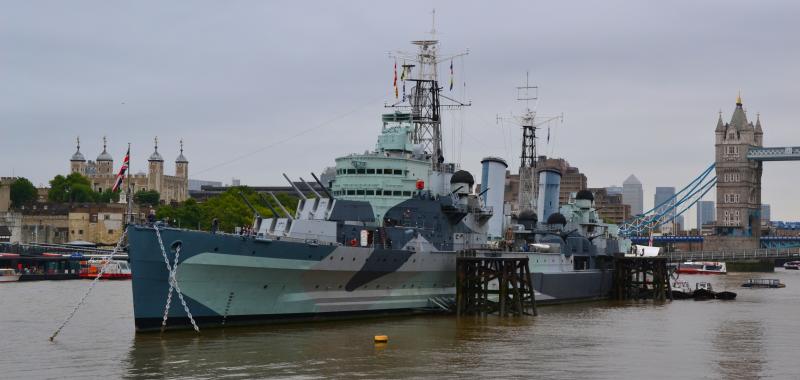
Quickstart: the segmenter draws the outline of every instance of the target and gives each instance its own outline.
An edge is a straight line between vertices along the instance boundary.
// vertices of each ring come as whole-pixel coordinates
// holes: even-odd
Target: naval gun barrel
[[[244,202],[253,212],[257,218],[262,218],[261,214],[259,213],[255,207],[254,207],[243,193],[244,192],[239,191],[238,193],[241,198]]]
[[[321,195],[308,183],[301,177],[299,177],[300,181],[313,193],[314,193],[317,198],[320,199],[321,199]]]
[[[293,181],[291,181],[289,177],[284,173],[282,173],[283,177],[288,181],[290,185],[302,200],[308,200],[305,196],[295,185]]]
[[[334,199],[332,195],[328,190],[326,186],[324,186],[316,175],[312,172],[311,175],[320,186],[324,192],[325,192],[329,199]]]
[[[273,207],[269,202],[267,198],[262,194],[261,193],[257,193],[262,200],[263,200],[266,205],[270,210],[275,218],[280,216],[279,214]]]
[[[285,214],[290,220],[294,220],[294,219],[291,215],[285,208],[282,204],[277,198],[273,192],[269,192],[270,195],[273,199],[278,205],[279,207]]]

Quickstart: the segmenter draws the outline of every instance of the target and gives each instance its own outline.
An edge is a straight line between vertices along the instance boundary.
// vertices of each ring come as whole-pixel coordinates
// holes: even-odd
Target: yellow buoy
[[[387,335],[378,335],[374,336],[374,342],[377,343],[388,343],[388,339],[389,339]]]

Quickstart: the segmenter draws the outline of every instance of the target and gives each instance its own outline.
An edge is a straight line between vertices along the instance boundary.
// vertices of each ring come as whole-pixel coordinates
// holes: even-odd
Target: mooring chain
[[[162,321],[161,332],[165,331],[170,305],[171,304],[173,289],[177,294],[179,299],[186,313],[191,324],[196,332],[200,331],[198,326],[195,321],[185,300],[179,287],[177,279],[177,271],[181,245],[177,245],[173,264],[171,266],[168,258],[159,229],[154,224],[154,228],[169,276],[168,280],[169,284],[168,296]]]
[[[113,257],[119,250],[123,242],[127,232],[127,230],[123,230],[119,240],[110,254],[101,259],[104,263],[93,280],[88,287],[86,291],[67,317],[51,336],[48,340],[53,341],[54,339],[66,325],[74,316],[78,310],[85,302],[91,292],[98,281],[109,267],[110,262]]]

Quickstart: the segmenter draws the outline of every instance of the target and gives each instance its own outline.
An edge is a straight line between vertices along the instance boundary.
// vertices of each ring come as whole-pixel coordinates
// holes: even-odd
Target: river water
[[[422,316],[206,330],[198,334],[189,331],[160,334],[135,334],[133,330],[130,282],[100,282],[72,321],[52,343],[47,338],[72,309],[90,282],[86,281],[34,282],[0,284],[0,379],[127,378],[407,378],[591,378],[595,379],[642,378],[709,379],[800,378],[800,272],[778,269],[774,274],[732,273],[725,276],[682,276],[692,282],[711,281],[717,291],[726,289],[739,293],[735,301],[612,302],[599,302],[540,307],[538,318],[456,318],[452,316]],[[779,278],[788,285],[782,289],[745,289],[738,286],[750,277]],[[373,335],[389,334],[390,342],[380,347],[372,343]]]

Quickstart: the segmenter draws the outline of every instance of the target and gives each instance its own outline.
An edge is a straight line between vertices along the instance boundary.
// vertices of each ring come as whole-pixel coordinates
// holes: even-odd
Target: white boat
[[[685,262],[678,265],[677,272],[684,274],[727,274],[726,264],[723,262],[691,262]]]
[[[787,262],[783,265],[784,269],[791,270],[800,270],[800,261],[789,261],[791,262]]]
[[[14,282],[18,281],[21,275],[11,268],[0,268],[0,283],[5,282]]]

